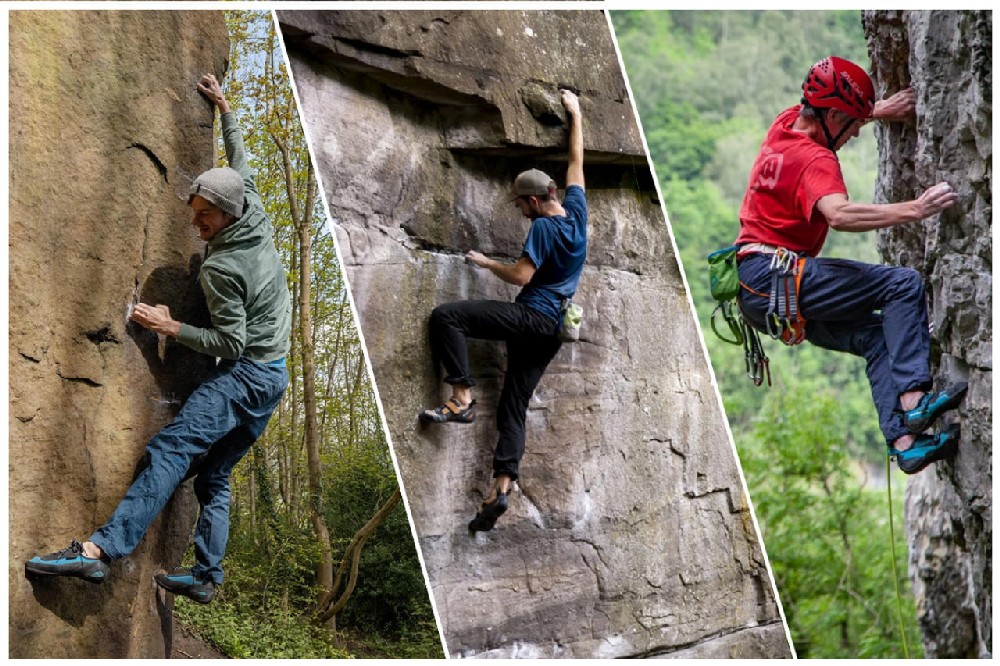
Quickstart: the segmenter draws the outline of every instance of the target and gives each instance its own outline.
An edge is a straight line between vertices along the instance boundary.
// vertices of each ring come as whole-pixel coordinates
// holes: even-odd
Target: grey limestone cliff
[[[933,330],[933,367],[938,385],[967,380],[970,392],[953,418],[962,426],[960,449],[954,460],[937,464],[909,481],[906,496],[906,525],[909,544],[909,565],[927,657],[988,657],[992,650],[992,427],[992,320],[992,190],[992,34],[990,11],[867,11],[864,19],[878,92],[887,94],[911,85],[917,92],[917,123],[880,129],[880,164],[876,198],[882,202],[912,199],[936,182],[947,181],[959,194],[959,203],[936,218],[880,233],[879,245],[885,262],[913,267],[925,275]]]

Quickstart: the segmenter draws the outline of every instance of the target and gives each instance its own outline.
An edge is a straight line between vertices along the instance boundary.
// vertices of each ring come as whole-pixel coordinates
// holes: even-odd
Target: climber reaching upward
[[[562,318],[577,287],[586,257],[588,207],[584,191],[582,119],[578,98],[572,91],[562,90],[562,101],[569,119],[569,151],[565,197],[560,203],[555,182],[545,172],[533,169],[520,173],[514,181],[511,202],[532,222],[519,259],[513,264],[499,262],[473,250],[466,253],[466,261],[489,271],[503,281],[523,288],[513,302],[477,300],[448,303],[435,308],[430,319],[431,341],[436,361],[441,361],[447,373],[443,381],[451,386],[451,395],[443,405],[420,413],[421,422],[474,422],[476,402],[472,397],[473,378],[468,359],[466,338],[501,340],[506,342],[507,366],[496,415],[498,439],[493,458],[493,484],[481,509],[469,524],[470,531],[488,531],[507,509],[511,483],[518,478],[519,463],[524,453],[526,411],[533,392],[561,345],[559,333]]]
[[[736,241],[740,284],[739,302],[744,315],[754,327],[793,344],[805,339],[818,346],[864,357],[882,433],[901,470],[911,474],[956,452],[958,429],[953,426],[935,434],[924,434],[944,411],[955,408],[966,391],[965,383],[931,392],[929,320],[921,275],[912,269],[817,257],[829,230],[860,232],[920,221],[953,206],[958,197],[945,182],[931,187],[915,200],[889,204],[867,204],[850,202],[836,153],[871,120],[894,121],[914,118],[916,94],[909,88],[877,102],[872,81],[860,66],[835,56],[816,62],[805,78],[801,103],[782,112],[769,129],[754,164],[740,212],[741,229]]]
[[[195,532],[195,567],[153,577],[158,586],[207,604],[223,580],[222,563],[229,531],[229,478],[234,466],[263,432],[289,381],[284,359],[289,349],[291,307],[284,268],[273,243],[273,229],[258,194],[244,149],[241,131],[214,75],[205,74],[197,87],[219,110],[229,168],[213,168],[200,175],[190,187],[188,203],[193,212],[192,223],[207,246],[198,278],[211,314],[211,326],[202,329],[173,319],[167,306],[138,304],[130,319],[157,334],[170,336],[195,351],[222,359],[208,379],[191,394],[175,418],[148,442],[149,465],[138,475],[110,519],[81,544],[74,540],[70,547],[53,554],[34,557],[24,565],[33,574],[79,577],[99,584],[108,578],[110,561],[129,556],[183,479],[192,474],[200,511]]]

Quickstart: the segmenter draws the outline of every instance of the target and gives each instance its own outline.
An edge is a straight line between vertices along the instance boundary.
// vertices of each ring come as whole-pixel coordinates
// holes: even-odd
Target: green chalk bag
[[[564,301],[562,309],[562,321],[559,333],[560,339],[566,342],[571,342],[578,341],[583,317],[583,308],[579,305],[568,301]]]
[[[712,296],[716,301],[727,302],[736,298],[740,289],[739,277],[736,259],[737,247],[733,246],[715,251],[708,255],[710,286]]]
[[[712,252],[708,255],[710,286],[711,294],[718,304],[711,316],[711,326],[714,333],[723,341],[737,345],[744,344],[745,338],[738,308],[734,302],[738,295],[740,286],[736,257],[737,249],[735,245]],[[728,327],[731,338],[719,331],[715,317],[720,314]]]
[[[711,316],[711,329],[719,339],[730,344],[743,346],[747,376],[759,387],[765,380],[770,387],[771,383],[768,358],[761,343],[759,335],[742,314],[737,299],[740,289],[740,285],[737,261],[737,246],[732,246],[715,251],[708,255],[710,286],[711,294],[717,305]],[[721,316],[728,333],[721,329],[716,316]]]

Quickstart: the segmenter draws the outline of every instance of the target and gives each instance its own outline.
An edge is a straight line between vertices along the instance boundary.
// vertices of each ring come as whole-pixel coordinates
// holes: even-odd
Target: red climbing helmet
[[[830,56],[818,62],[811,67],[802,85],[804,102],[815,108],[834,108],[856,119],[865,119],[871,117],[874,107],[875,92],[871,79],[866,71],[852,62],[835,56]]]

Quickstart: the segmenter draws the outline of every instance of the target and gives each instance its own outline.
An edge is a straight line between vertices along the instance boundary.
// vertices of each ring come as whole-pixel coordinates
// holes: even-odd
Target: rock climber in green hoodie
[[[175,418],[147,443],[150,464],[140,473],[110,519],[86,541],[49,555],[37,556],[26,563],[26,570],[35,574],[79,577],[98,584],[108,578],[110,561],[130,555],[180,483],[192,474],[200,511],[195,533],[195,567],[153,577],[160,587],[207,604],[224,578],[221,563],[227,545],[230,489],[229,478],[233,468],[263,432],[289,381],[284,360],[289,348],[291,305],[283,267],[273,241],[273,230],[255,186],[235,114],[231,112],[216,77],[206,73],[197,87],[219,110],[229,168],[213,168],[200,175],[191,186],[188,202],[193,211],[192,223],[207,246],[199,278],[211,316],[211,326],[202,329],[173,319],[166,305],[137,304],[130,319],[155,333],[170,336],[195,351],[222,359],[211,376],[193,392]]]

